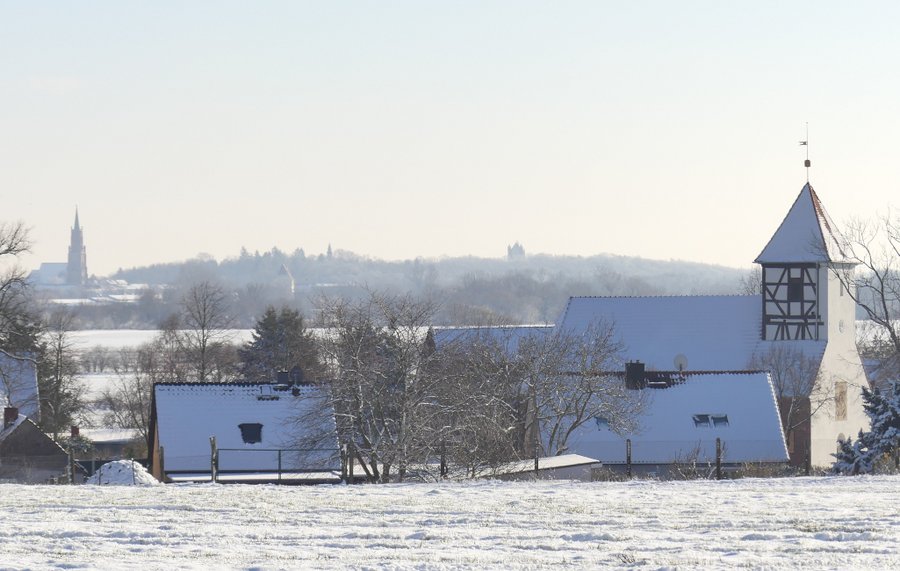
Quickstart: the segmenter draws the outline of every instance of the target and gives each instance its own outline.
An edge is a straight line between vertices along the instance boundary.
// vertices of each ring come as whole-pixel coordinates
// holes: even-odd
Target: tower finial
[[[808,131],[808,122],[806,122],[806,135],[805,140],[800,141],[799,144],[806,147],[806,157],[804,163],[807,173],[807,184],[809,184],[809,169],[811,165],[811,162],[809,158],[809,147],[808,140],[809,142]]]

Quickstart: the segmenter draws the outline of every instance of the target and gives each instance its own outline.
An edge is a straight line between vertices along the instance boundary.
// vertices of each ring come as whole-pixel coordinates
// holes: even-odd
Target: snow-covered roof
[[[761,315],[761,303],[758,296],[679,296],[675,297],[571,297],[558,325],[565,330],[577,332],[599,323],[612,325],[616,339],[624,345],[622,356],[623,360],[641,360],[649,370],[673,370],[686,361],[684,369],[714,371],[746,369],[760,339]]]
[[[164,450],[163,462],[166,471],[210,471],[210,437],[214,436],[219,450],[219,470],[276,470],[279,466],[277,449],[304,449],[303,451],[281,452],[282,469],[329,469],[339,466],[333,414],[323,389],[309,385],[298,386],[240,383],[178,383],[154,385],[155,418],[159,441]]]
[[[507,326],[461,327],[434,328],[433,332],[436,348],[443,348],[450,347],[453,343],[477,340],[499,344],[506,347],[507,351],[513,353],[517,350],[520,339],[535,336],[544,336],[553,331],[553,326],[543,325],[531,325],[529,326]]]
[[[773,263],[800,263],[839,262],[844,261],[845,257],[840,250],[844,240],[826,212],[813,188],[808,182],[803,188],[786,216],[777,230],[755,261],[762,264]]]
[[[126,443],[136,440],[141,437],[138,429],[80,429],[80,435],[96,444],[103,444]]]
[[[18,408],[20,413],[37,421],[40,421],[40,413],[36,363],[33,358],[28,356],[10,355],[0,350],[0,407],[11,406]]]
[[[602,419],[595,419],[583,425],[570,437],[569,447],[572,452],[596,458],[605,463],[624,463],[626,459],[626,439],[632,439],[632,463],[665,464],[687,460],[696,452],[698,461],[715,461],[715,438],[720,438],[724,448],[723,463],[787,461],[788,457],[774,392],[768,374],[759,372],[742,373],[720,373],[688,374],[684,382],[661,389],[643,389],[647,400],[637,428],[633,433],[621,435],[612,432]]]

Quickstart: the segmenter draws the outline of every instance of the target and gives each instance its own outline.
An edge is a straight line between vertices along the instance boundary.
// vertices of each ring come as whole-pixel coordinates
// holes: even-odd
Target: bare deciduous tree
[[[411,461],[417,459],[416,444],[420,437],[418,428],[427,424],[426,418],[435,410],[435,377],[424,374],[429,356],[422,349],[423,334],[434,312],[434,305],[407,297],[372,293],[369,298],[360,302],[324,298],[319,304],[320,325],[328,330],[322,341],[322,354],[332,371],[330,387],[340,440],[352,444],[370,481],[389,481],[394,467],[402,479]]]
[[[73,342],[69,334],[74,328],[75,315],[69,310],[58,310],[51,313],[48,320],[45,336],[45,348],[38,366],[41,410],[41,425],[44,430],[56,436],[67,431],[72,424],[79,424],[85,408],[84,387],[77,382],[78,365]]]
[[[874,358],[880,365],[876,375],[882,379],[896,378],[900,371],[900,219],[887,214],[871,222],[853,221],[845,228],[841,250],[848,263],[834,266],[833,270],[845,290],[865,313],[870,325],[866,330],[860,348],[864,356]]]
[[[166,373],[161,361],[161,354],[158,350],[156,342],[140,347],[128,357],[133,361],[119,374],[119,378],[113,387],[106,389],[100,396],[98,403],[104,412],[103,419],[105,425],[123,429],[136,429],[142,442],[148,442],[148,432],[150,416],[150,406],[153,384],[162,380],[161,376]]]
[[[231,320],[227,295],[222,287],[205,280],[194,285],[186,292],[181,301],[181,318],[183,342],[192,360],[196,379],[201,382],[212,380],[220,381],[231,375],[224,361],[230,358],[226,343]]]
[[[747,368],[769,372],[778,401],[785,438],[789,444],[794,441],[795,434],[806,425],[819,410],[834,402],[834,391],[828,380],[823,377],[820,371],[820,358],[816,356],[809,356],[799,349],[786,343],[772,343],[765,352],[753,354]],[[797,462],[804,461],[804,458],[793,458]]]

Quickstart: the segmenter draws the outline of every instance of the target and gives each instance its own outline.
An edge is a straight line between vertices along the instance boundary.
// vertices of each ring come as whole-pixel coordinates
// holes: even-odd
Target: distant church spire
[[[83,286],[87,278],[86,257],[86,249],[84,245],[83,234],[79,219],[79,214],[76,206],[74,226],[72,227],[68,255],[66,278],[67,285]]]

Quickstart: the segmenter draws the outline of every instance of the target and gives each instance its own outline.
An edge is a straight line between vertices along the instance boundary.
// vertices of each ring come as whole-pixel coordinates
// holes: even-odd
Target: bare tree
[[[833,271],[844,289],[864,312],[870,325],[866,330],[860,346],[861,353],[879,363],[876,376],[883,379],[896,378],[900,371],[900,220],[889,213],[871,222],[857,220],[848,224],[843,235],[841,250],[847,263],[833,265]]]
[[[758,295],[762,294],[762,271],[760,265],[754,265],[748,272],[739,279],[738,292],[743,295]]]
[[[140,440],[144,443],[148,442],[148,432],[150,416],[150,406],[153,384],[162,380],[165,370],[161,362],[161,355],[155,342],[141,347],[129,356],[133,362],[126,368],[127,372],[122,372],[114,386],[107,389],[101,394],[98,403],[104,412],[104,425],[117,428],[137,430]]]
[[[28,231],[22,222],[16,223],[0,223],[0,346],[21,345],[20,340],[14,339],[17,333],[17,326],[27,312],[27,291],[24,271],[15,263],[20,255],[29,251],[31,243],[28,235]]]
[[[368,299],[358,302],[333,299],[320,299],[320,325],[329,330],[322,341],[322,354],[331,370],[330,393],[332,397],[340,440],[353,446],[370,481],[389,481],[394,467],[402,479],[411,461],[417,459],[416,444],[421,436],[417,428],[426,424],[423,418],[431,414],[435,403],[435,377],[424,374],[429,354],[423,351],[423,335],[434,312],[433,304],[416,300],[410,297],[371,293]]]
[[[45,349],[39,364],[39,378],[41,413],[41,425],[44,430],[56,436],[67,431],[69,426],[79,423],[85,409],[84,388],[77,382],[78,364],[73,343],[69,334],[74,328],[75,315],[70,311],[65,309],[52,312],[48,319],[45,337]]]
[[[229,375],[226,364],[222,361],[228,357],[226,343],[231,320],[227,295],[222,287],[204,280],[194,285],[186,292],[181,301],[181,322],[184,327],[183,334],[183,342],[193,362],[196,379],[201,382],[212,380],[221,380]]]
[[[820,357],[806,355],[802,350],[785,343],[772,343],[766,351],[754,354],[748,364],[748,368],[768,372],[772,381],[779,406],[784,433],[789,446],[799,435],[800,431],[808,431],[808,425],[814,415],[822,408],[834,402],[834,390],[820,372]],[[792,452],[792,459],[796,464],[806,460],[795,456],[798,452]]]
[[[618,374],[620,345],[615,339],[612,327],[600,324],[578,332],[545,328],[476,328],[464,331],[438,349],[439,363],[442,369],[440,403],[447,417],[441,426],[445,433],[439,436],[453,445],[448,448],[442,447],[442,455],[465,466],[469,474],[489,472],[510,461],[530,457],[562,454],[568,452],[570,438],[584,425],[600,417],[615,431],[632,429],[643,404],[640,391],[627,391],[622,376]]]

